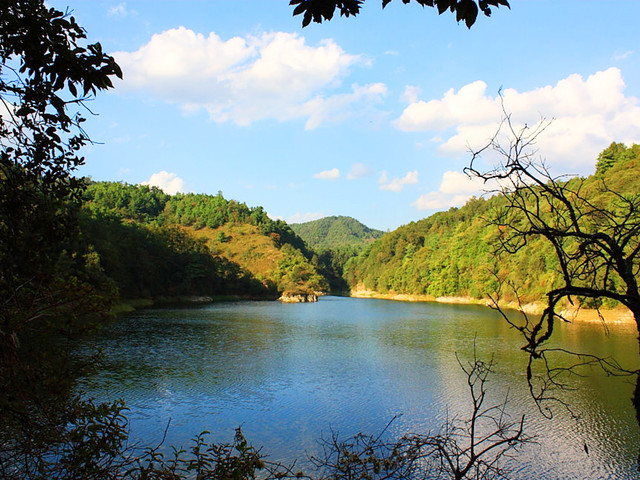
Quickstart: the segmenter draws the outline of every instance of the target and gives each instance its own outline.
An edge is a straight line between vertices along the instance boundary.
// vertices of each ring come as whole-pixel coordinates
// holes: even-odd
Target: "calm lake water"
[[[277,302],[218,303],[199,307],[144,310],[128,315],[79,346],[81,356],[101,347],[106,358],[98,374],[82,380],[80,388],[99,400],[124,399],[130,409],[131,439],[149,445],[159,443],[170,421],[166,445],[188,445],[189,439],[206,428],[217,441],[231,441],[235,428],[241,426],[249,441],[275,460],[290,461],[318,451],[318,438],[336,431],[344,437],[360,432],[378,434],[394,416],[402,415],[391,424],[389,434],[436,431],[448,418],[469,416],[470,404],[466,378],[455,359],[456,352],[463,361],[473,361],[474,342],[478,357],[488,360],[492,355],[497,366],[488,383],[493,403],[500,403],[509,392],[509,411],[516,415],[526,414],[526,432],[538,436],[511,465],[514,479],[550,478],[557,479],[639,478],[636,461],[640,447],[640,436],[631,404],[632,379],[607,377],[595,369],[587,377],[569,379],[575,390],[566,393],[573,409],[582,414],[580,420],[572,419],[558,406],[552,421],[542,417],[525,389],[523,341],[495,312],[483,307],[332,297],[324,297],[314,304],[281,304]],[[637,333],[633,326],[613,326],[607,334],[600,325],[576,324],[558,326],[556,340],[569,349],[614,356],[625,366],[636,369],[638,361]]]

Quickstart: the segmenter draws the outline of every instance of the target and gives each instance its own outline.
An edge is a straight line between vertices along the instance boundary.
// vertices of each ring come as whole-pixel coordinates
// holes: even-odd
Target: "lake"
[[[470,402],[466,378],[455,358],[472,362],[474,347],[480,359],[495,359],[495,372],[488,381],[492,403],[501,403],[508,391],[508,409],[515,417],[526,413],[525,432],[536,437],[511,464],[514,479],[547,478],[554,479],[639,478],[635,464],[640,449],[639,432],[631,402],[634,378],[608,377],[595,369],[586,376],[568,379],[573,390],[565,393],[573,409],[582,415],[577,421],[556,405],[551,421],[541,415],[527,391],[525,374],[526,356],[520,349],[523,339],[492,310],[479,306],[400,302],[328,296],[313,304],[283,304],[276,302],[226,302],[194,307],[151,309],[131,313],[85,341],[77,349],[81,356],[100,348],[105,352],[101,371],[82,380],[79,388],[98,400],[124,399],[130,410],[131,439],[151,446],[159,443],[169,422],[166,444],[188,446],[189,439],[206,428],[217,441],[231,441],[236,427],[241,426],[249,441],[275,460],[290,461],[318,451],[318,438],[335,432],[344,437],[360,432],[378,434],[396,415],[388,434],[435,432],[448,418],[469,416]],[[558,325],[555,341],[566,348],[613,356],[626,367],[638,368],[637,332],[634,325],[615,325],[607,332],[598,324]]]

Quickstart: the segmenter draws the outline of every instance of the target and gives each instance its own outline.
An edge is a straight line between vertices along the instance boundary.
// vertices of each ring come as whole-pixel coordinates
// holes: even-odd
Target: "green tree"
[[[331,20],[337,10],[342,17],[357,16],[365,0],[291,0],[290,5],[295,6],[294,15],[303,15],[302,26],[306,26],[312,21],[320,23],[324,20]],[[510,8],[507,0],[415,0],[419,5],[437,8],[439,14],[449,11],[455,13],[457,22],[464,21],[468,28],[474,24],[480,11],[487,17],[492,13],[491,8],[502,5]],[[382,8],[386,7],[392,0],[382,0]],[[408,4],[412,0],[402,0],[403,4]]]
[[[326,291],[328,287],[326,279],[322,277],[311,263],[300,251],[290,244],[285,244],[281,250],[285,254],[285,258],[280,261],[274,275],[278,287],[278,291],[285,293],[312,293],[315,291]]]
[[[27,478],[25,469],[52,455],[75,421],[103,415],[70,396],[70,389],[77,367],[66,354],[64,344],[56,335],[63,333],[70,335],[88,327],[108,306],[112,286],[108,281],[96,288],[103,280],[99,259],[93,251],[79,249],[77,215],[78,205],[85,182],[72,174],[84,162],[78,151],[90,141],[82,126],[84,103],[98,92],[112,87],[112,77],[122,75],[114,59],[104,53],[99,43],[85,45],[86,33],[68,14],[46,6],[43,0],[4,0],[0,8],[0,422],[0,476],[8,478]]]
[[[640,153],[640,145],[634,145],[628,149],[625,144],[613,142],[608,147],[600,153],[597,159],[596,170],[596,175],[605,176],[610,169],[615,165],[626,161],[627,160],[638,157]]]
[[[113,58],[103,53],[100,44],[82,45],[86,37],[84,30],[70,16],[45,5],[42,0],[10,0],[3,3],[0,14],[0,97],[2,112],[0,119],[0,282],[0,318],[3,339],[17,335],[18,330],[37,318],[21,315],[34,298],[40,298],[40,309],[35,317],[42,318],[46,306],[42,294],[46,291],[56,299],[53,306],[59,307],[60,296],[51,291],[56,273],[56,263],[64,251],[70,251],[76,229],[77,202],[84,187],[84,181],[73,176],[74,170],[84,162],[78,150],[90,140],[81,126],[84,120],[81,114],[82,105],[98,92],[112,86],[111,77],[122,75]]]

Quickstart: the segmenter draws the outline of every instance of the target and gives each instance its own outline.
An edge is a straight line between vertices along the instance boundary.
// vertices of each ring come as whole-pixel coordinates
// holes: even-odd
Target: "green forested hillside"
[[[88,185],[83,202],[82,227],[84,242],[94,253],[105,276],[113,281],[123,298],[172,297],[190,295],[213,295],[230,294],[256,297],[275,296],[283,292],[302,292],[326,290],[327,284],[310,261],[311,256],[304,243],[284,222],[271,220],[261,207],[249,208],[243,203],[225,199],[222,195],[184,194],[168,195],[155,187],[108,182],[99,182]]]
[[[382,236],[384,232],[370,228],[353,218],[344,216],[332,216],[313,221],[291,225],[292,230],[302,238],[315,252],[315,259],[320,271],[329,283],[332,292],[346,292],[349,288],[343,277],[344,264],[351,258],[357,255],[364,247]]]
[[[261,207],[250,208],[243,203],[226,199],[221,195],[186,194],[168,195],[154,187],[102,182],[89,184],[84,198],[82,224],[85,246],[98,270],[116,285],[123,297],[151,297],[196,294],[231,294],[261,296],[294,291],[364,289],[380,293],[485,298],[496,291],[499,279],[516,285],[523,301],[536,302],[559,283],[557,259],[550,244],[541,238],[529,238],[526,246],[514,254],[496,254],[501,231],[487,222],[506,203],[503,197],[473,198],[462,207],[439,213],[386,234],[370,229],[350,217],[331,217],[290,227],[284,222],[271,220]],[[576,178],[569,181],[596,203],[615,208],[616,195],[640,195],[640,146],[628,147],[614,143],[599,155],[596,173],[586,179]],[[603,185],[617,194],[603,192]],[[307,248],[303,237],[314,250]],[[510,300],[508,290],[503,299]]]
[[[311,247],[315,249],[334,249],[340,247],[365,245],[382,236],[384,232],[379,230],[371,229],[357,220],[346,216],[331,216],[312,221],[298,224],[290,225],[292,230],[298,235]]]
[[[344,276],[352,290],[365,289],[377,292],[434,296],[464,296],[481,299],[496,291],[498,278],[513,283],[525,302],[534,302],[542,299],[547,291],[556,286],[559,280],[556,255],[549,243],[541,238],[529,238],[526,245],[516,253],[496,255],[499,235],[505,234],[497,227],[489,224],[488,219],[505,204],[504,198],[496,196],[488,199],[473,198],[460,208],[453,208],[446,212],[439,212],[423,220],[411,223],[385,235],[365,249],[359,256],[348,261],[344,270]],[[580,181],[582,193],[595,203],[615,209],[618,195],[640,195],[640,146],[627,147],[614,143],[599,155],[596,173],[586,179],[576,178],[569,181],[577,185]],[[514,300],[509,291],[504,291],[504,300]],[[615,193],[602,193],[604,185]]]

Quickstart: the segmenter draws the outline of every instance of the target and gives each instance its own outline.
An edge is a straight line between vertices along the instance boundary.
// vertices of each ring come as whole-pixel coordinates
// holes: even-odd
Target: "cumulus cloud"
[[[444,195],[440,192],[429,192],[429,193],[421,195],[411,206],[419,210],[432,210],[439,211],[448,209],[452,207],[460,207],[471,197],[466,195]]]
[[[297,212],[290,217],[285,221],[290,224],[295,223],[303,223],[319,219],[325,217],[324,213],[319,212],[315,212],[301,213]]]
[[[325,180],[335,180],[339,178],[340,174],[339,169],[335,168],[334,168],[330,170],[326,170],[313,175],[313,177],[318,179]]]
[[[337,94],[326,98],[322,96],[317,96],[303,104],[300,110],[301,114],[309,117],[304,127],[308,130],[314,129],[326,121],[340,121],[350,117],[358,115],[362,110],[362,103],[368,104],[372,104],[376,103],[387,94],[387,86],[381,83],[375,83],[362,86],[355,84],[352,85],[352,92],[348,94]]]
[[[386,171],[383,171],[379,180],[379,188],[382,190],[388,190],[398,192],[402,191],[405,185],[416,184],[418,183],[418,170],[409,172],[402,178],[394,177],[390,182],[388,179],[388,175]]]
[[[362,163],[354,163],[351,167],[350,171],[347,175],[347,179],[354,180],[370,176],[373,174],[372,168],[367,165]]]
[[[314,46],[307,45],[304,37],[294,33],[274,32],[256,36],[236,37],[225,40],[212,32],[207,37],[182,26],[154,35],[149,42],[133,52],[117,52],[113,54],[123,70],[125,79],[120,88],[132,90],[144,90],[168,102],[180,105],[190,111],[205,109],[213,121],[220,122],[230,121],[240,125],[246,125],[261,119],[287,120],[297,118],[308,118],[307,128],[314,128],[327,119],[333,118],[336,111],[355,103],[368,102],[386,94],[386,88],[383,84],[353,85],[350,93],[335,95],[326,94],[339,87],[353,65],[366,64],[364,57],[347,53],[332,40],[325,40]]]
[[[445,194],[456,195],[461,194],[474,195],[481,191],[485,188],[484,183],[482,180],[476,177],[470,177],[463,173],[456,171],[446,171],[443,175],[440,186],[439,191]]]
[[[175,174],[164,171],[160,171],[151,175],[149,180],[140,184],[145,185],[156,186],[160,188],[166,193],[171,195],[185,191],[184,181]]]
[[[486,185],[481,180],[476,177],[470,177],[458,171],[446,171],[443,175],[438,191],[430,192],[420,196],[411,206],[419,210],[442,210],[454,207],[460,207],[465,203],[473,196],[479,196],[492,188]]]
[[[640,106],[637,98],[624,95],[625,84],[619,69],[612,68],[596,73],[585,79],[577,74],[571,75],[555,84],[523,92],[507,89],[502,92],[505,107],[516,127],[536,124],[543,116],[554,121],[538,139],[537,147],[549,164],[576,170],[576,173],[590,173],[598,153],[613,140],[630,144],[640,140]],[[426,101],[422,100],[411,102],[395,122],[396,128],[407,131],[438,131],[443,139],[439,147],[440,154],[456,156],[467,153],[470,148],[478,148],[486,144],[495,132],[503,113],[500,96],[487,95],[487,84],[481,80],[461,87],[457,92],[452,89],[446,92],[441,99]]]

